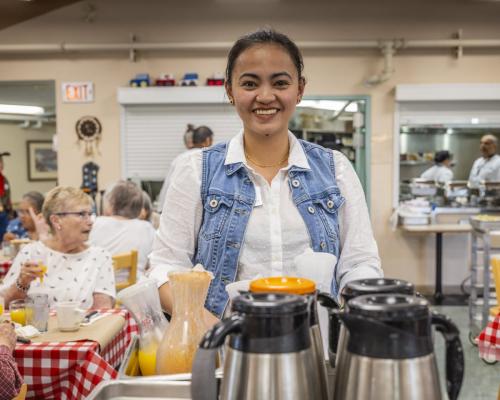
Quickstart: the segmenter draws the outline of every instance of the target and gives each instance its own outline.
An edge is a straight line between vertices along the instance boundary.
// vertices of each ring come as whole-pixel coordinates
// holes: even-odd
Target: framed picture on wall
[[[28,181],[48,181],[57,179],[57,153],[52,148],[52,141],[27,141]]]

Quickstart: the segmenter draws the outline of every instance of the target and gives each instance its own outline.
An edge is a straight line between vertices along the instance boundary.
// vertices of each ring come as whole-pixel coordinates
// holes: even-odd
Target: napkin
[[[21,337],[28,338],[32,338],[37,336],[41,334],[40,333],[37,328],[31,325],[21,326],[17,324],[16,323],[15,331],[16,335]]]
[[[314,281],[318,290],[329,293],[334,272],[337,261],[337,257],[329,253],[314,252],[309,248],[301,254],[294,258],[294,262],[298,277],[306,278]]]

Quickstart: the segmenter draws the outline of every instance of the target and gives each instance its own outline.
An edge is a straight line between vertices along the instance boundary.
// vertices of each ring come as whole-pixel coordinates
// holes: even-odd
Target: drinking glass
[[[9,241],[3,241],[2,244],[2,250],[4,257],[8,258],[12,257],[13,249]]]
[[[26,305],[24,300],[14,300],[10,302],[9,307],[10,317],[11,321],[19,323],[19,324],[24,326],[26,323]]]
[[[34,326],[37,330],[41,332],[45,332],[48,330],[49,310],[49,301],[48,294],[44,293],[36,293],[38,294],[33,294],[28,297],[25,302],[26,306],[26,324]]]

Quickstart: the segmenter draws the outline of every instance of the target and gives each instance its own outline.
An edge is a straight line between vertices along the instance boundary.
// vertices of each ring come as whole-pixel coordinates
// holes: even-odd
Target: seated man
[[[139,280],[144,274],[147,267],[148,256],[151,251],[152,245],[154,239],[155,231],[151,223],[147,221],[139,219],[144,202],[142,190],[134,183],[129,181],[120,181],[107,190],[104,196],[103,215],[97,218],[90,234],[90,241],[92,245],[98,246],[107,250],[113,255],[127,252],[133,249],[138,250],[138,256],[137,279]],[[120,282],[127,279],[127,276],[116,276],[116,281]]]
[[[22,378],[19,372],[13,356],[13,352],[16,342],[16,336],[13,325],[10,322],[6,321],[0,324],[0,400],[10,400],[18,394],[23,382]]]

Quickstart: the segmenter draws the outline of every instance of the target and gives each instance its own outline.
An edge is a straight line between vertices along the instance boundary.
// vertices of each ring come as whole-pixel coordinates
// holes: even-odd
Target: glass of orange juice
[[[11,321],[16,322],[24,326],[26,323],[26,314],[25,301],[23,300],[15,300],[10,302],[9,307],[10,317]]]
[[[44,261],[39,261],[38,264],[39,267],[41,267],[41,271],[39,276],[40,282],[42,285],[43,283],[44,277],[46,273],[48,268]]]
[[[0,317],[3,314],[4,310],[4,306],[5,304],[4,299],[1,295],[0,297]]]

